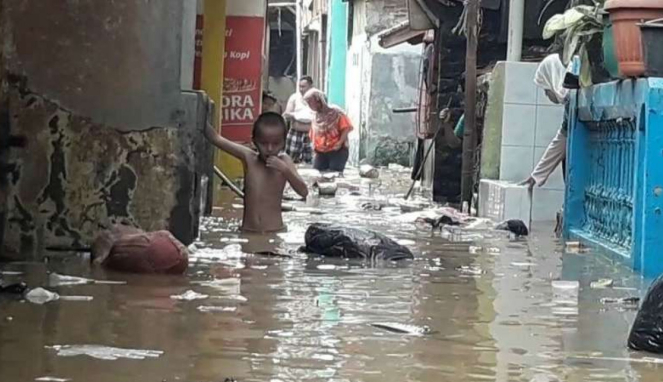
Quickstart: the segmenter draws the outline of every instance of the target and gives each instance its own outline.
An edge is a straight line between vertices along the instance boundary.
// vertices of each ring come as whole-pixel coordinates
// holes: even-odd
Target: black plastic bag
[[[386,260],[390,261],[408,259],[413,259],[413,255],[408,248],[397,243],[384,235],[371,231],[319,223],[310,225],[305,234],[305,246],[303,251],[329,257],[356,259],[381,260]]]
[[[634,350],[645,351],[653,353],[663,353],[663,275],[657,278],[650,287],[641,305],[631,329],[628,341],[628,347]]]

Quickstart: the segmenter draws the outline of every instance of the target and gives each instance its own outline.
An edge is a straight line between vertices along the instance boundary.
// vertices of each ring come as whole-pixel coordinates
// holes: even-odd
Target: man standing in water
[[[289,99],[283,116],[289,121],[291,126],[287,137],[286,148],[286,152],[296,164],[302,162],[307,163],[312,163],[312,146],[310,138],[310,132],[313,116],[313,112],[303,100],[303,96],[313,85],[313,79],[309,76],[305,76],[300,79],[298,86],[298,91],[293,94]]]

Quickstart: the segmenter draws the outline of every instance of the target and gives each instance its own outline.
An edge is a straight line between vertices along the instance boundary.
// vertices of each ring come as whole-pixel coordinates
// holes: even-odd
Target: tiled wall
[[[522,181],[528,177],[562,124],[564,110],[562,106],[551,103],[540,88],[535,85],[533,81],[538,63],[517,63],[507,62],[505,67],[504,102],[504,110],[502,122],[502,143],[500,161],[500,180],[514,182]],[[562,206],[564,199],[564,183],[560,166],[550,178],[544,187],[535,189],[533,197],[532,221],[547,221],[555,219],[555,214]]]

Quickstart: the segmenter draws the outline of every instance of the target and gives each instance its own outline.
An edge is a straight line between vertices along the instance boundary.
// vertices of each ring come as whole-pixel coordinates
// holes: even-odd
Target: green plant
[[[546,23],[543,32],[543,39],[549,39],[557,35],[561,36],[564,42],[564,46],[563,63],[568,64],[574,55],[584,56],[585,46],[595,35],[602,33],[604,28],[602,12],[604,4],[604,0],[594,0],[594,5],[577,5],[572,7],[562,14],[553,15]]]

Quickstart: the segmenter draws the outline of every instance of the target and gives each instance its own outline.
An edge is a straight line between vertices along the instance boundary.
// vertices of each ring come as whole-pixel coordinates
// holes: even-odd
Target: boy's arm
[[[267,167],[274,168],[280,171],[285,177],[287,181],[292,187],[302,198],[306,198],[308,195],[308,188],[305,182],[298,173],[295,165],[291,158],[286,154],[276,157],[274,156],[267,159]]]
[[[252,150],[240,144],[231,141],[221,136],[208,124],[205,130],[205,135],[208,140],[214,145],[220,149],[241,160],[244,161],[251,155],[254,154]]]

